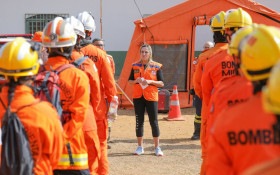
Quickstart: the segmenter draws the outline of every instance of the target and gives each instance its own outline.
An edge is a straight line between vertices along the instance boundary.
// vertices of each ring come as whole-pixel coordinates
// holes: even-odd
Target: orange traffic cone
[[[178,94],[177,85],[174,85],[172,94],[170,103],[169,108],[169,110],[168,117],[164,118],[167,120],[172,121],[178,120],[177,121],[181,120],[185,120],[186,119],[182,118],[181,113],[179,99]]]

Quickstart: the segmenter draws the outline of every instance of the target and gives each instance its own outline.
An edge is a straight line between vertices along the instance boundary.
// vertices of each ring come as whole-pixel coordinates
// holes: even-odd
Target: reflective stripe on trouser
[[[195,115],[195,117],[194,122],[197,123],[201,123],[201,116]]]
[[[60,162],[59,160],[58,166],[68,166],[66,167],[73,166],[71,167],[75,166],[79,167],[81,166],[83,167],[88,165],[88,154],[71,154],[71,158],[70,159],[69,154],[63,154],[61,157]]]

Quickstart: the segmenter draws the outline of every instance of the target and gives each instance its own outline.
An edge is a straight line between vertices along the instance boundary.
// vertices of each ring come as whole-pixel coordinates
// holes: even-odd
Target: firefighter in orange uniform
[[[209,103],[210,99],[213,88],[223,79],[229,77],[234,76],[235,74],[234,60],[233,60],[232,56],[227,53],[228,48],[222,50],[218,53],[214,55],[211,56],[210,60],[206,63],[202,78],[202,88],[203,86],[202,93],[203,99],[207,106]],[[230,10],[227,13],[225,20],[225,28],[230,28],[230,30],[235,30],[241,27],[252,25],[252,20],[249,14],[245,11],[240,8],[236,9]],[[233,26],[237,23],[238,21],[238,26]],[[228,37],[228,33],[225,35]]]
[[[201,119],[201,112],[202,102],[199,96],[195,94],[194,88],[193,87],[190,91],[190,94],[193,95],[193,106],[195,107],[196,115],[195,113],[194,124],[194,132],[192,138],[191,136],[191,140],[199,140],[200,138]],[[214,45],[211,41],[207,41],[203,46],[203,50],[204,49],[201,54],[202,54],[210,49],[214,47]],[[192,72],[192,79],[194,85],[194,75],[198,61],[199,61],[197,57],[195,57],[192,63],[193,63]]]
[[[219,84],[221,80],[226,79],[224,78],[235,76],[235,71],[234,60],[232,56],[227,53],[228,47],[221,50],[217,53],[211,56],[207,63],[205,64],[201,82],[202,82],[203,110],[202,109],[203,122],[202,126],[203,130],[204,140],[203,139],[204,145],[204,150],[207,150],[208,137],[207,130],[207,122],[209,115],[209,104],[211,96],[215,87]],[[249,14],[240,8],[239,9],[235,9],[227,11],[226,13],[224,30],[227,22],[227,26],[231,20],[239,22],[239,26],[234,28],[247,26],[252,24],[252,20]],[[228,37],[228,32],[224,35]],[[204,165],[206,164],[204,160]],[[241,22],[238,20],[241,19]],[[205,165],[204,168],[205,170]]]
[[[53,168],[57,166],[61,156],[63,147],[63,142],[62,129],[58,114],[49,102],[41,102],[33,97],[34,92],[30,87],[32,86],[33,80],[37,73],[39,68],[38,55],[32,48],[30,44],[24,38],[16,38],[16,39],[5,44],[0,51],[0,74],[4,76],[9,82],[4,86],[0,95],[0,113],[1,125],[2,127],[3,117],[8,105],[13,112],[24,106],[17,114],[26,131],[31,147],[31,151],[34,162],[33,174],[44,174],[53,175]]]
[[[264,108],[265,110],[274,114],[276,118],[276,122],[272,127],[274,131],[274,133],[279,133],[274,135],[275,139],[279,139],[278,140],[279,143],[280,123],[280,93],[279,89],[280,83],[279,74],[280,76],[280,63],[278,60],[278,62],[273,68],[270,75],[267,86],[263,89],[263,98],[262,96]],[[242,174],[245,175],[278,175],[280,171],[280,156],[277,157],[277,158],[254,166],[249,168]]]
[[[209,112],[207,120],[206,131],[206,138],[208,139],[213,124],[217,117],[223,110],[227,108],[246,101],[253,95],[253,90],[252,83],[246,78],[242,75],[242,71],[239,69],[240,65],[240,61],[238,49],[238,46],[241,40],[247,35],[253,31],[253,26],[247,26],[237,31],[232,38],[234,38],[230,42],[228,53],[232,55],[235,61],[236,75],[231,77],[226,78],[220,81],[220,82],[213,91],[210,99],[209,106]],[[222,117],[224,116],[219,116]]]
[[[107,142],[108,132],[107,113],[108,109],[106,103],[104,95],[105,94],[110,104],[116,94],[115,82],[110,64],[110,63],[106,57],[106,52],[98,48],[91,43],[91,35],[95,30],[96,26],[93,18],[90,13],[85,11],[78,14],[78,18],[83,24],[85,28],[86,37],[81,43],[82,49],[81,47],[81,52],[86,56],[93,60],[98,70],[98,74],[100,79],[101,99],[100,103],[97,109],[96,121],[97,123],[98,133],[100,144],[101,153],[101,157],[99,163],[99,168],[98,173],[103,175],[109,173],[109,164],[107,154]]]
[[[277,135],[272,128],[273,125],[276,121],[275,116],[271,113],[266,112],[263,107],[262,96],[261,90],[265,86],[270,73],[271,68],[279,61],[280,50],[279,46],[280,36],[280,32],[278,28],[259,25],[255,30],[242,41],[239,47],[241,50],[241,64],[240,66],[243,73],[253,84],[253,91],[254,95],[247,101],[234,106],[225,110],[217,117],[210,135],[208,148],[207,173],[208,175],[220,173],[221,174],[240,174],[250,167],[263,162],[274,159],[280,156],[280,151],[279,142],[273,138]],[[264,44],[268,47],[263,47]]]
[[[83,131],[83,125],[86,117],[86,113],[89,107],[89,103],[90,99],[89,94],[89,80],[86,74],[82,71],[74,67],[70,67],[59,74],[60,81],[61,81],[59,85],[61,89],[61,102],[63,110],[63,119],[66,121],[63,126],[64,132],[64,144],[63,153],[58,165],[53,173],[58,175],[69,174],[89,174],[87,147],[85,143]],[[60,17],[56,17],[53,21],[49,22],[45,27],[43,31],[42,43],[44,47],[48,48],[49,53],[49,57],[45,65],[45,69],[55,69],[64,64],[69,64],[69,62],[73,48],[76,43],[76,39],[77,37],[72,26]]]
[[[74,64],[79,64],[79,68],[85,72],[89,79],[90,91],[90,102],[89,107],[85,121],[83,127],[85,142],[87,146],[88,152],[88,162],[89,168],[91,175],[96,175],[98,170],[98,162],[100,158],[100,144],[97,132],[97,128],[95,115],[94,111],[97,111],[96,107],[97,108],[100,102],[100,82],[97,69],[94,63],[91,59],[85,58],[83,54],[80,50],[80,42],[82,38],[85,38],[84,27],[82,23],[78,19],[73,16],[65,20],[70,23],[73,27],[75,32],[77,35],[77,39],[76,44],[72,53],[70,62]],[[84,60],[81,64],[77,63],[80,59]]]
[[[201,121],[200,137],[202,153],[202,158],[201,173],[202,175],[205,168],[204,167],[204,160],[206,153],[205,139],[203,138],[205,137],[203,123],[205,123],[205,118],[203,115],[203,111],[207,108],[204,102],[202,95],[202,87],[201,80],[204,69],[205,64],[211,57],[211,56],[228,47],[227,45],[228,45],[226,38],[224,35],[224,24],[225,12],[221,11],[221,12],[212,17],[210,24],[211,29],[213,32],[213,36],[215,44],[215,46],[211,49],[199,55],[199,60],[194,77],[194,87],[196,95],[202,100]]]
[[[234,22],[234,26],[230,25],[230,21],[226,20],[225,24],[226,28],[226,34],[229,30],[228,39],[230,44],[229,46],[228,53],[234,58],[235,66],[236,71],[234,76],[226,78],[220,81],[220,82],[214,89],[211,96],[209,104],[209,108],[210,112],[209,111],[206,130],[206,138],[208,138],[211,128],[218,114],[227,107],[230,107],[236,104],[241,103],[245,101],[253,95],[253,89],[251,81],[250,81],[242,75],[242,71],[240,69],[240,64],[239,51],[238,46],[242,39],[253,31],[253,29],[257,27],[257,24],[256,24],[242,28],[242,20],[241,23]],[[235,27],[237,31],[233,33],[230,29],[231,27]],[[227,16],[231,17],[230,15]]]
[[[100,49],[105,51],[105,47],[104,40],[99,38],[95,38],[94,40],[93,38],[92,44]],[[115,63],[112,55],[110,55],[106,53],[106,56],[109,61],[110,61],[110,65],[112,69],[113,77],[115,74]],[[111,141],[110,140],[111,130],[112,123],[109,119],[108,121],[108,137],[107,142]],[[105,94],[105,97],[108,107],[109,105],[106,95]],[[112,148],[111,147],[108,143],[108,149]]]

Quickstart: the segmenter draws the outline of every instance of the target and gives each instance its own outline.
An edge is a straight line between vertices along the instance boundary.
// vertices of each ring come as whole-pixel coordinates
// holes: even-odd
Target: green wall
[[[198,57],[201,52],[202,51],[195,51],[195,57]]]
[[[117,79],[119,77],[122,70],[123,66],[126,56],[127,51],[108,51],[107,53],[113,56],[115,64],[115,70],[116,68],[115,77]]]

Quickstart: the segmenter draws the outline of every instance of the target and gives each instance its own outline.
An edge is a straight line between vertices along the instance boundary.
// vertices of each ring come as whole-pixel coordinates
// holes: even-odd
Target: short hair
[[[94,38],[92,41],[92,43],[99,41],[103,41],[104,43],[104,40],[99,38]]]

